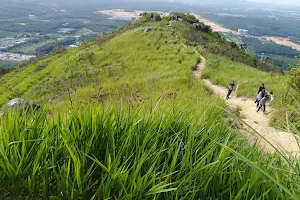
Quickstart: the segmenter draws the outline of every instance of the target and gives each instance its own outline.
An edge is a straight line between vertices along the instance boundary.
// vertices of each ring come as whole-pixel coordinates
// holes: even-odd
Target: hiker
[[[270,101],[269,106],[273,106],[272,105],[275,97],[273,91],[271,91],[270,94]]]
[[[262,83],[262,84],[259,88],[257,94],[258,94],[264,89],[265,89],[264,83]]]
[[[266,93],[265,89],[262,89],[256,97],[255,101],[253,102],[257,104],[257,108],[259,105],[259,103],[262,98],[266,95]]]
[[[266,108],[267,97],[268,97],[266,93],[263,98],[259,101],[259,106],[257,111],[258,113],[263,106],[263,111],[265,114]]]
[[[230,84],[229,82],[228,88],[228,92],[226,98],[227,101],[230,97],[230,93],[231,94],[235,86],[235,84],[234,79]]]

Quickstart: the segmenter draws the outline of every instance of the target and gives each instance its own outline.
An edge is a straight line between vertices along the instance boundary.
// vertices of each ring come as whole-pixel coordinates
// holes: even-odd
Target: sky
[[[273,5],[286,5],[293,6],[295,5],[300,6],[300,0],[199,0],[170,0],[168,1],[187,3],[194,4],[192,3],[196,4],[200,2],[205,3],[215,3],[226,2],[230,3],[243,2],[252,2],[268,4]]]
[[[247,2],[247,1],[249,2],[264,3],[272,5],[288,5],[292,6],[295,5],[300,6],[300,0],[163,0],[165,1],[181,3],[195,4],[204,3],[226,3]],[[81,1],[79,0],[55,0],[58,1],[70,1],[68,2],[77,1]],[[47,2],[51,2],[54,0],[41,0],[39,1]],[[103,1],[105,2],[107,0],[85,0],[88,1]],[[139,0],[142,1],[162,1],[160,0]],[[38,0],[24,0],[26,1],[36,1]],[[125,2],[127,0],[117,0],[119,1],[123,1]],[[13,0],[16,1],[22,1],[20,0]],[[112,1],[117,1],[115,0],[109,0]]]
[[[273,5],[275,4],[292,5],[290,6],[295,5],[299,5],[300,7],[300,0],[247,0],[250,2],[255,2],[264,3],[273,4]]]

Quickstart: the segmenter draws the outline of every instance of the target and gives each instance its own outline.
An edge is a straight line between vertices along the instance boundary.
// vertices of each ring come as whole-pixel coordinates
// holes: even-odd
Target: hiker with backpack
[[[235,84],[234,79],[230,84],[229,82],[228,88],[228,92],[226,98],[227,101],[229,99],[232,92],[235,86]]]
[[[269,95],[265,94],[264,95],[260,101],[259,102],[259,106],[257,111],[258,113],[263,106],[263,111],[265,114],[266,110],[266,104],[268,96]]]
[[[256,102],[258,108],[259,102],[261,99],[262,98],[264,97],[261,95],[265,95],[263,94],[259,94],[264,90],[265,92],[265,87],[263,82],[262,84],[259,88],[257,94],[257,95],[254,102],[255,104]]]
[[[255,103],[256,103],[258,108],[260,101],[266,94],[266,93],[265,89],[262,89],[258,94],[256,97],[254,104]]]

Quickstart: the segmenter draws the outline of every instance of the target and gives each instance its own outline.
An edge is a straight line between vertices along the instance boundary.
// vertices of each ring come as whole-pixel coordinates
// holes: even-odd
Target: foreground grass
[[[109,107],[92,107],[88,109],[72,112],[65,116],[58,116],[57,120],[48,120],[44,113],[40,113],[33,116],[21,116],[13,114],[6,115],[2,121],[0,129],[0,199],[26,198],[35,199],[109,199],[197,199],[201,198],[210,199],[299,199],[299,168],[298,161],[292,166],[279,156],[266,157],[253,147],[249,147],[246,143],[229,130],[220,118],[220,107],[212,111],[208,110],[210,118],[205,113],[197,118],[192,117],[192,112],[186,109],[168,108],[164,112],[156,110],[157,106],[146,109],[142,107],[133,109],[129,108],[107,106]]]

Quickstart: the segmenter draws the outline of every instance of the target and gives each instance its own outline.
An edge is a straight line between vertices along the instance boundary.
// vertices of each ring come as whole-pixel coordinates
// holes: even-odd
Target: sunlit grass
[[[218,120],[221,108],[204,112],[196,118],[190,110],[168,106],[163,112],[156,109],[159,102],[151,107],[133,109],[121,106],[93,107],[70,112],[67,117],[58,117],[56,121],[48,120],[44,112],[31,116],[12,114],[6,115],[0,126],[0,175],[1,198],[28,197],[32,199],[42,197],[77,199],[105,199],[109,198],[120,199],[198,199],[198,197],[220,199],[255,199],[259,198],[270,199],[299,199],[298,171],[294,171],[290,165],[278,156],[266,157],[230,131],[222,121]]]

